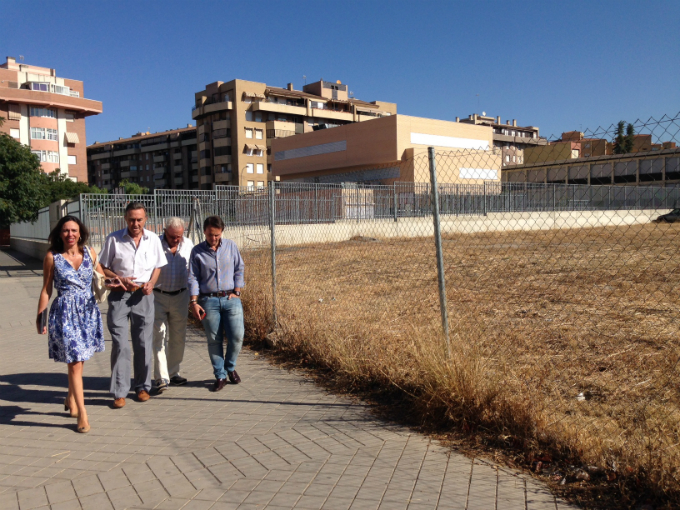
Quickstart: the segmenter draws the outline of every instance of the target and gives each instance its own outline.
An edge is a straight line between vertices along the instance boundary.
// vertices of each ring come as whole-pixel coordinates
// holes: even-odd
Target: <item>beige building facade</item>
[[[272,141],[273,167],[273,176],[282,181],[314,182],[323,183],[356,182],[375,184],[390,184],[394,182],[430,182],[429,169],[424,154],[431,145],[440,154],[438,173],[438,182],[479,184],[485,181],[500,181],[502,164],[501,152],[494,148],[493,131],[489,126],[453,122],[400,115],[392,115],[365,122],[316,131],[288,138],[277,138]]]
[[[510,165],[523,164],[525,161],[525,149],[530,149],[538,146],[542,146],[548,143],[546,139],[539,136],[539,128],[532,126],[518,126],[516,119],[508,120],[504,123],[501,122],[501,116],[495,117],[486,116],[483,111],[483,115],[473,114],[463,119],[456,118],[457,122],[479,125],[490,126],[493,131],[494,145],[501,153],[503,167]]]
[[[236,79],[228,82],[214,82],[195,95],[195,104],[192,115],[197,125],[199,183],[200,189],[212,189],[214,185],[237,185],[255,188],[264,187],[273,179],[271,147],[273,141],[302,134],[396,114],[396,104],[375,101],[371,103],[352,98],[346,84],[323,81],[305,85],[302,91],[295,90],[291,83],[285,88],[272,87],[264,83]]]
[[[32,152],[40,159],[43,171],[49,173],[58,169],[61,173],[77,181],[87,182],[86,141],[85,119],[89,116],[96,115],[102,112],[102,102],[84,98],[83,82],[59,77],[53,69],[17,63],[13,57],[7,57],[6,62],[0,65],[0,114],[5,120],[0,130],[31,148]]]

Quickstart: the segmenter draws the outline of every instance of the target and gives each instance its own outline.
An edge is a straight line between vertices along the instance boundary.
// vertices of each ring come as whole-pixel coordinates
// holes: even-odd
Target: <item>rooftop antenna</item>
[[[24,56],[22,55],[20,55],[19,58],[21,61],[24,61]]]
[[[349,94],[350,97],[353,97],[354,94],[353,91],[350,91]]]
[[[306,75],[303,75],[304,83],[306,86],[306,79],[307,79]]]
[[[479,93],[476,94],[477,100],[477,110],[475,111],[479,111],[480,105],[479,97]]]

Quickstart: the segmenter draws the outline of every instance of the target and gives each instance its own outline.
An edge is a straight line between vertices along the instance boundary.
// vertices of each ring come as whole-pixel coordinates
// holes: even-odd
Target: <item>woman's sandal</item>
[[[77,432],[82,433],[86,433],[90,431],[90,428],[89,423],[87,426],[79,427],[77,427]]]

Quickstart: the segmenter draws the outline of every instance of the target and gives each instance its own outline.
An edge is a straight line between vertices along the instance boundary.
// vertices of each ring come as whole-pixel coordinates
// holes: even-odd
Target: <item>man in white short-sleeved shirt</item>
[[[154,300],[153,289],[159,276],[161,267],[168,264],[157,234],[143,228],[146,221],[146,209],[142,203],[132,202],[126,206],[125,214],[126,228],[112,233],[107,238],[99,260],[107,277],[120,279],[120,285],[113,286],[108,298],[107,325],[112,338],[111,362],[112,370],[110,390],[114,397],[114,408],[122,408],[131,386],[130,362],[132,357],[128,335],[128,320],[132,339],[134,382],[134,389],[138,400],[143,402],[148,400],[151,387],[153,326],[154,320]]]

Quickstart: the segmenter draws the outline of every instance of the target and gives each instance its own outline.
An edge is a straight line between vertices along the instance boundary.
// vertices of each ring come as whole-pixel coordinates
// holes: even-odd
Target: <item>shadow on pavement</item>
[[[7,425],[20,426],[68,428],[74,429],[74,424],[58,424],[41,422],[21,421],[22,420],[16,421],[18,417],[23,419],[27,416],[51,416],[66,417],[66,413],[46,413],[36,412],[17,406],[0,406],[0,424]]]
[[[0,250],[0,278],[23,276],[42,276],[42,261],[31,257],[3,246]]]

